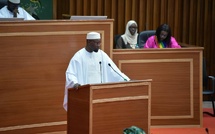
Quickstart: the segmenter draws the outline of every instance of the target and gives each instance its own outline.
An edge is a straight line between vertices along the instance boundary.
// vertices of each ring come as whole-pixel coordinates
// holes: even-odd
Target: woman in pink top
[[[171,36],[171,31],[170,27],[166,24],[163,24],[159,26],[156,31],[155,35],[152,36],[148,38],[144,46],[144,48],[181,48],[181,47],[177,42],[174,37]]]

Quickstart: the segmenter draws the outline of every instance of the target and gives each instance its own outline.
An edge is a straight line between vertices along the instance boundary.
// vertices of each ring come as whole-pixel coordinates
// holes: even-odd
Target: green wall
[[[21,0],[21,4],[20,4],[22,8],[23,8],[36,19],[44,20],[48,20],[53,19],[53,1],[51,0]]]

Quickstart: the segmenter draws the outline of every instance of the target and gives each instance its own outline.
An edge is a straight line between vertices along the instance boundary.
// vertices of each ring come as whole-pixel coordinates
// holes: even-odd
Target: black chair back
[[[113,49],[117,48],[116,47],[117,41],[121,36],[121,34],[118,34],[114,36],[114,42],[113,46],[114,44]]]
[[[215,76],[208,76],[206,66],[206,61],[204,57],[203,60],[203,92],[202,90],[203,95],[208,95],[210,97],[210,101],[212,102],[213,113],[211,113],[206,111],[204,112],[203,110],[203,113],[207,114],[211,116],[215,117],[215,107],[214,103],[215,89]]]
[[[145,31],[142,31],[139,35],[138,44],[140,48],[143,48],[147,40],[150,36],[155,35],[155,32],[157,31],[153,30],[149,30]]]

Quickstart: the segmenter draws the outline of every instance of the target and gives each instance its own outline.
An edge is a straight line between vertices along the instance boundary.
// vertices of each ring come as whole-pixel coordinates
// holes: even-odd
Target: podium
[[[72,88],[68,90],[68,97],[67,128],[67,133],[70,134],[121,134],[125,128],[132,126],[136,126],[141,128],[148,134],[149,134],[150,120],[150,107],[151,85],[151,80],[137,80],[139,81],[134,81],[115,83],[108,83],[85,85],[81,86],[78,91]]]

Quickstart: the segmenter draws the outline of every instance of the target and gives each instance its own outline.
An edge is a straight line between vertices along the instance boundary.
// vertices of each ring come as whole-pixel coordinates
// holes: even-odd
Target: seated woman
[[[130,20],[129,22],[128,20],[128,24],[127,22],[125,33],[122,35],[121,36],[117,41],[116,47],[117,49],[121,49],[132,48],[132,49],[139,48],[137,42],[138,37],[137,28],[137,24],[134,20]]]
[[[152,36],[148,38],[144,46],[144,48],[181,48],[181,47],[177,42],[173,36],[172,38],[171,31],[170,27],[166,24],[163,24],[159,26],[156,31],[155,35]]]

